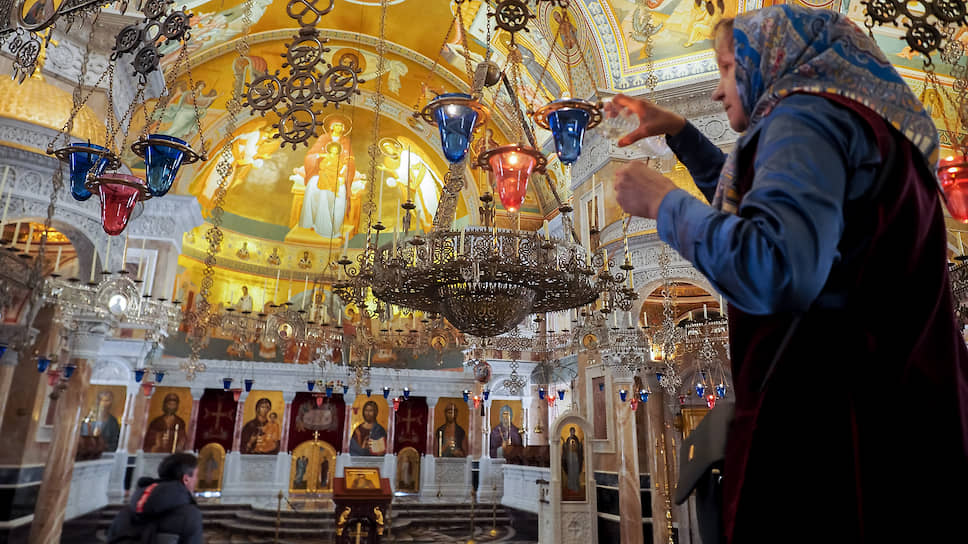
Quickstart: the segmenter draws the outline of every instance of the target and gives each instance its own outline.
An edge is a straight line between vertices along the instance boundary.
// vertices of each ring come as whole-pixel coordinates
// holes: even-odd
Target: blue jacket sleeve
[[[712,201],[721,171],[727,155],[714,144],[692,124],[687,122],[684,128],[674,136],[666,136],[666,141],[679,160],[685,165],[695,183],[708,201]]]
[[[678,251],[712,282],[730,303],[750,314],[765,315],[782,311],[805,311],[822,291],[834,263],[839,259],[838,244],[844,229],[843,207],[846,201],[860,194],[872,185],[880,155],[877,145],[864,121],[854,113],[821,97],[810,95],[793,95],[780,102],[767,118],[763,119],[756,153],[753,186],[744,196],[737,215],[720,212],[679,190],[669,193],[659,206],[658,231],[661,239]]]

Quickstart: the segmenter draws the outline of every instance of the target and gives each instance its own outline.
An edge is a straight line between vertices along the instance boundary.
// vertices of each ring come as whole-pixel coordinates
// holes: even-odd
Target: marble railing
[[[551,481],[550,468],[513,465],[503,465],[504,489],[502,504],[506,506],[538,515],[542,500],[548,500],[541,495]],[[542,485],[537,485],[538,480],[546,482]]]
[[[115,462],[113,457],[87,461],[75,462],[71,479],[69,497],[65,512],[65,519],[71,519],[98,509],[108,504],[108,488]]]

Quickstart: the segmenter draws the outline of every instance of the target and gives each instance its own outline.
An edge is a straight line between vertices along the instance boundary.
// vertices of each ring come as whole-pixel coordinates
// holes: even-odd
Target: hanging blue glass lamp
[[[721,399],[726,397],[727,388],[725,383],[720,383],[715,386],[716,396]]]
[[[469,390],[466,389],[462,391],[463,399],[465,403],[469,401],[469,397],[470,393]]]
[[[165,375],[166,374],[162,371],[156,371],[155,374],[155,382],[157,383],[161,383]]]
[[[389,387],[385,386],[383,389],[383,395],[385,399],[387,399],[391,390]]]
[[[37,363],[38,372],[42,373],[46,371],[50,364],[51,360],[47,358],[43,357],[39,357]]]
[[[695,390],[696,392],[698,397],[702,398],[704,396],[705,390],[705,385],[701,382],[697,382],[695,386]]]
[[[344,384],[342,386],[342,390],[344,395],[348,393],[348,385]]]
[[[410,391],[409,387],[404,387],[403,389],[403,393],[404,399],[409,400],[410,396]]]
[[[538,389],[538,395],[540,400],[544,400],[546,396],[546,392],[544,388],[542,387]]]
[[[70,364],[64,367],[63,371],[63,375],[65,379],[70,379],[76,369],[76,365]]]
[[[365,393],[367,397],[370,397],[372,393],[372,389],[367,388],[366,390],[365,388]]]
[[[164,196],[170,189],[181,166],[202,160],[200,156],[193,151],[184,140],[162,134],[150,134],[145,138],[141,138],[131,146],[132,152],[145,160],[146,170],[146,179],[149,192],[153,196]]]
[[[0,344],[0,357],[3,357],[8,347],[6,344]]]
[[[565,392],[565,390],[561,389],[559,389],[558,392],[558,396],[559,400],[564,400]]]
[[[440,133],[442,149],[446,159],[452,163],[458,163],[464,159],[468,150],[473,131],[477,126],[486,122],[488,115],[487,111],[481,103],[468,94],[462,93],[446,93],[440,95],[425,106],[420,115],[427,122],[438,127]]]
[[[484,400],[488,400],[490,392],[489,389],[485,389],[483,392],[483,396]]]
[[[643,389],[639,391],[639,398],[641,402],[647,402],[650,394],[650,391],[646,390],[647,389]]]
[[[325,387],[325,393],[327,398],[331,398],[333,393],[334,388],[332,384],[327,384]]]
[[[312,380],[307,380],[307,383],[306,381],[308,391],[312,392],[314,389],[316,381]]]
[[[135,369],[134,372],[134,376],[137,383],[143,382],[142,381],[146,372],[146,370],[144,369]]]
[[[71,184],[71,196],[78,201],[85,201],[91,197],[93,193],[85,186],[89,176],[98,177],[106,170],[112,170],[120,167],[120,160],[110,151],[105,147],[88,142],[86,143],[78,142],[53,152],[57,158],[69,165],[69,176]]]
[[[244,382],[244,387],[246,392],[250,392],[254,383],[254,379],[245,379]]]
[[[223,385],[223,389],[224,391],[228,391],[231,389],[231,385],[233,381],[233,379],[229,377],[227,377],[222,379]]]
[[[539,109],[533,114],[534,122],[541,127],[552,132],[557,154],[561,163],[567,165],[573,164],[580,155],[585,131],[598,125],[602,120],[602,105],[585,100],[568,98],[553,101]]]
[[[627,398],[628,391],[624,389],[620,389],[619,392],[621,402],[625,402]]]

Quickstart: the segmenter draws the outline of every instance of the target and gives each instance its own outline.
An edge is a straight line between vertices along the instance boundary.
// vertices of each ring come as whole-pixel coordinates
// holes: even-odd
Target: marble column
[[[355,400],[355,394],[353,397],[344,400],[345,405],[344,416],[343,435],[341,438],[341,443],[337,449],[341,453],[349,454],[349,443],[352,430],[350,427],[352,419],[353,403]]]
[[[638,456],[638,446],[635,414],[631,409],[628,402],[614,402],[615,411],[614,416],[616,435],[615,439],[618,467],[619,506],[620,518],[620,544],[643,544],[643,538],[640,478]],[[625,369],[612,369],[613,392],[622,389],[633,391],[633,375]]]
[[[6,403],[10,395],[15,369],[20,359],[17,345],[29,345],[33,343],[32,337],[38,332],[33,329],[27,329],[23,326],[18,325],[0,324],[0,344],[6,345],[6,350],[0,360],[0,415],[5,414]]]
[[[241,433],[244,422],[243,423],[244,415],[244,406],[248,393],[243,390],[240,395],[237,405],[237,410],[233,435],[232,451],[241,453]]]
[[[150,401],[153,389],[146,395],[139,383],[139,388],[134,397],[134,406],[131,413],[130,430],[127,443],[127,451],[132,454],[136,453],[143,448],[143,444],[147,428],[147,422],[150,405]]]
[[[48,544],[60,541],[74,467],[74,460],[78,445],[77,438],[79,431],[82,406],[90,382],[93,362],[111,326],[104,322],[82,322],[78,322],[78,328],[70,334],[70,360],[76,367],[73,375],[60,395],[56,407],[56,415],[50,451],[39,491],[29,538],[29,544]]]
[[[537,386],[532,386],[532,390],[533,395],[530,399],[530,404],[528,412],[529,420],[526,424],[528,431],[528,445],[545,446],[549,444],[548,436],[550,424],[548,420],[548,405],[546,400],[540,398],[537,392]]]
[[[296,391],[283,391],[284,406],[282,424],[282,433],[280,441],[280,452],[287,452],[293,449],[289,444],[289,435],[292,407],[292,403],[296,395]]]
[[[195,437],[197,433],[197,426],[199,415],[199,410],[200,402],[205,390],[203,387],[192,387],[190,390],[192,398],[192,408],[190,416],[190,420],[186,426],[192,431],[186,438],[185,451],[195,451]]]
[[[7,400],[10,396],[10,391],[13,380],[14,372],[19,360],[19,353],[11,347],[8,347],[2,357],[0,357],[0,414],[4,414]]]
[[[646,404],[648,436],[647,446],[651,449],[649,468],[652,485],[651,491],[653,519],[652,527],[653,541],[659,543],[672,542],[672,512],[671,489],[675,485],[669,481],[669,466],[672,460],[673,453],[669,448],[669,443],[667,439],[666,409],[665,407],[667,396],[664,390],[658,388],[653,390],[652,396]]]
[[[435,435],[436,428],[435,415],[435,407],[440,397],[426,397],[426,401],[428,408],[428,419],[426,431],[427,441],[427,445],[426,450],[430,455],[434,457],[439,455],[438,441]]]

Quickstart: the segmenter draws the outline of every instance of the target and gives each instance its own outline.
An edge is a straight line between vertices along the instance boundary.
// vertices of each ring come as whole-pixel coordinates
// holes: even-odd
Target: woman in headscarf
[[[645,164],[631,163],[617,174],[618,201],[629,214],[657,219],[659,236],[700,270],[729,301],[730,343],[736,408],[726,449],[723,523],[731,542],[925,542],[959,534],[956,522],[968,509],[965,493],[945,491],[968,489],[968,352],[956,324],[946,261],[946,229],[935,175],[939,135],[921,104],[870,37],[840,13],[783,5],[746,13],[721,24],[716,33],[716,57],[722,79],[712,97],[723,104],[732,129],[743,133],[728,158],[683,117],[641,100],[616,96],[613,108],[626,107],[640,118],[639,128],[619,141],[619,146],[662,133],[713,206],[697,200]]]

